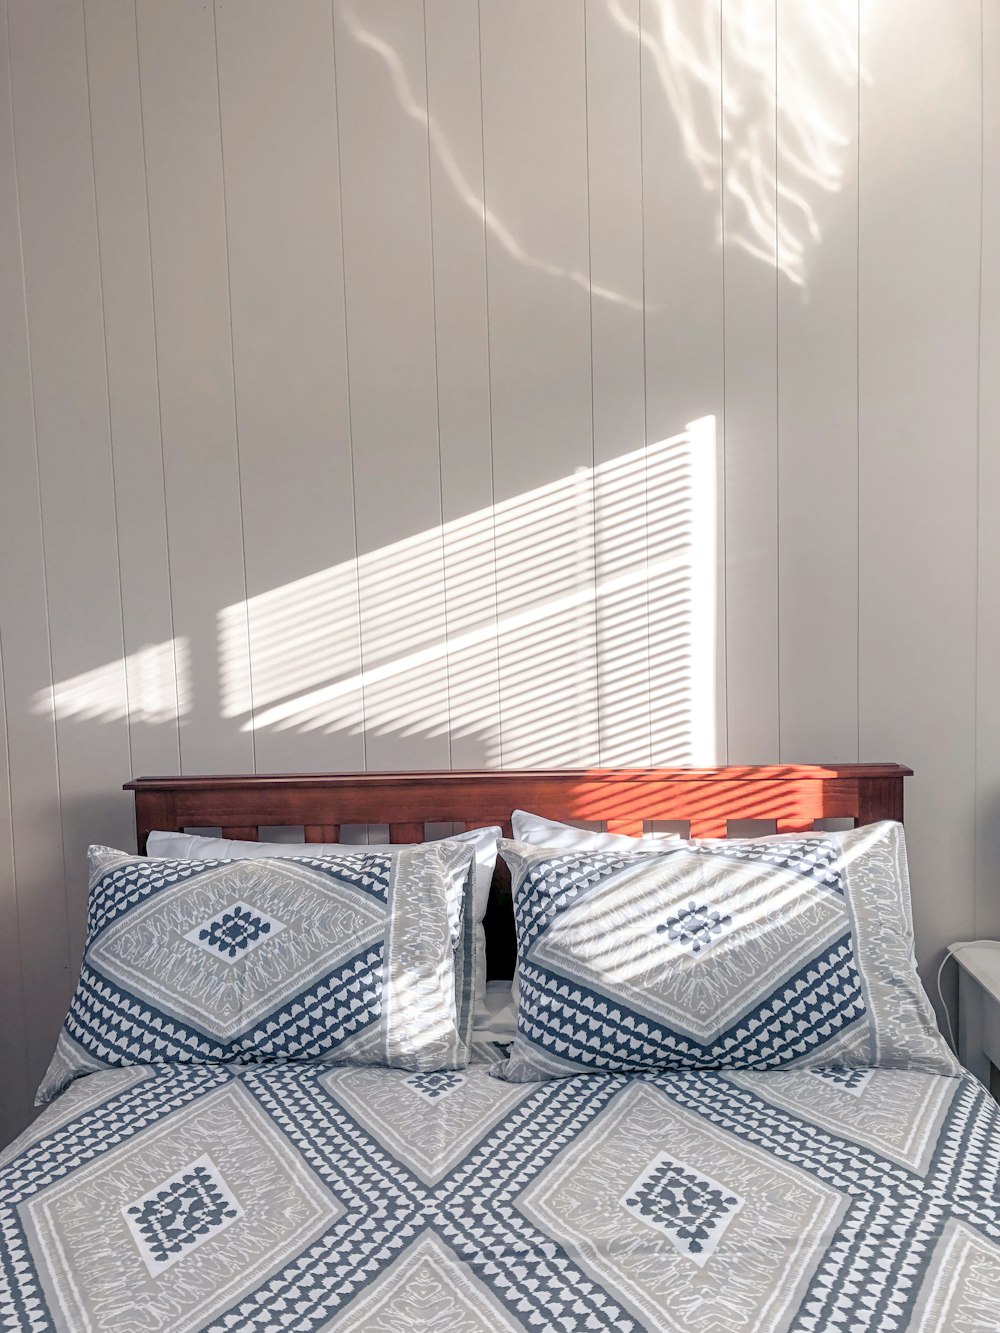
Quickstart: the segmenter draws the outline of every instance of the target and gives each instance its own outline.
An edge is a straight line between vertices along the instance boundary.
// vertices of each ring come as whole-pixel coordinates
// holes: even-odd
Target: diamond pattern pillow
[[[902,826],[888,822],[839,833],[773,836],[761,839],[683,843],[656,851],[546,849],[505,841],[500,850],[511,868],[519,953],[518,1033],[502,1073],[518,1082],[589,1071],[629,1071],[647,1068],[906,1067],[948,1074],[957,1072],[916,974]]]
[[[102,847],[91,847],[88,936],[79,980],[52,1060],[35,1100],[40,1104],[50,1100],[80,1074],[97,1069],[147,1063],[245,1061],[335,1055],[346,1062],[427,1071],[467,1064],[472,1004],[460,1015],[455,986],[456,960],[473,950],[472,846],[442,841],[375,853],[364,847],[335,856],[238,860],[153,860]]]

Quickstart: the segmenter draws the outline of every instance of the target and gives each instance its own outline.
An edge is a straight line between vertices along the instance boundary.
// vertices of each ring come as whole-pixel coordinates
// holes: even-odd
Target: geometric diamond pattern
[[[840,871],[830,869],[831,847],[821,841],[815,850],[780,842],[726,846],[725,856],[706,846],[673,848],[660,854],[560,853],[535,848],[513,885],[518,942],[521,1013],[506,1076],[524,1078],[565,1074],[574,1069],[633,1070],[645,1067],[774,1067],[805,1060],[850,1064],[853,1050],[862,1045],[867,1011],[844,894],[829,892]]]
[[[810,1073],[644,1072],[510,1085],[472,1064],[434,1105],[413,1084],[437,1082],[404,1070],[346,1068],[331,1059],[252,1066],[159,1065],[137,1082],[131,1070],[103,1072],[103,1101],[80,1078],[11,1153],[0,1175],[0,1328],[98,1327],[111,1333],[156,1327],[182,1333],[204,1328],[244,1333],[362,1327],[488,1333],[517,1328],[702,1333],[733,1327],[745,1333],[986,1329],[1000,1327],[1000,1208],[984,1184],[1000,1156],[1000,1112],[973,1079],[925,1075],[927,1098],[893,1097],[893,1079],[913,1079],[907,1071],[876,1070],[883,1104],[922,1124],[922,1101],[937,1103],[931,1148],[901,1162],[871,1146],[833,1084]],[[464,1102],[476,1105],[466,1143],[444,1173],[417,1174],[395,1149],[415,1126],[415,1101],[461,1125]],[[383,1096],[346,1095],[351,1079],[381,1082]],[[825,1084],[831,1091],[822,1118],[810,1119],[807,1105]],[[841,1135],[830,1115],[835,1105],[849,1118]]]
[[[611,998],[608,993],[573,982],[550,970],[523,961],[518,965],[521,1006],[511,1062],[520,1057],[516,1078],[530,1072],[545,1058],[552,1060],[552,1068],[543,1072],[564,1074],[583,1067],[605,1070],[634,1070],[651,1066],[712,1068],[730,1064],[747,1069],[785,1066],[791,1058],[807,1056],[837,1035],[846,1034],[864,1017],[865,1003],[848,936],[837,941],[732,1024],[703,1041]],[[523,1046],[529,1041],[534,1049],[526,1059]]]
[[[668,939],[675,941],[688,948],[693,955],[697,955],[705,948],[709,947],[716,937],[721,936],[732,923],[732,918],[706,906],[697,904],[693,899],[674,916],[656,927],[658,933],[666,932]]]
[[[386,854],[362,853],[343,856],[327,856],[322,858],[296,857],[297,862],[323,873],[332,875],[341,882],[354,885],[385,903],[390,882],[392,862]]]
[[[702,1267],[716,1248],[729,1222],[742,1207],[744,1201],[710,1178],[675,1161],[667,1153],[660,1153],[652,1161],[622,1200],[624,1207],[640,1218],[663,1231],[671,1240],[679,1252],[687,1255]]]
[[[144,899],[220,865],[218,860],[195,862],[168,860],[143,864],[136,859],[120,864],[111,863],[105,869],[106,849],[94,848],[91,853],[93,860],[88,908],[88,939],[93,940],[112,922]]]
[[[147,1195],[122,1209],[123,1214],[150,1272],[155,1275],[163,1271],[183,1256],[226,1228],[243,1213],[212,1161],[206,1156],[188,1165]]]
[[[234,902],[185,934],[184,938],[228,962],[233,962],[285,928],[283,923],[259,909],[248,906],[240,902]]]
[[[455,1071],[440,1070],[414,1074],[403,1080],[405,1086],[412,1088],[420,1096],[432,1104],[463,1084],[465,1080],[465,1074]]]
[[[517,904],[519,944],[522,952],[557,913],[588,890],[621,871],[646,862],[649,854],[630,853],[592,852],[585,856],[575,853],[549,855],[543,864],[529,869],[525,882],[525,890]]]

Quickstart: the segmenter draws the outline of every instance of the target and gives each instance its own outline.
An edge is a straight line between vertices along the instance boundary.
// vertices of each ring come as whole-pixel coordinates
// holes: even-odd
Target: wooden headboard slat
[[[641,837],[644,832],[644,820],[635,818],[616,818],[612,817],[604,821],[607,833],[635,837]]]
[[[727,819],[721,814],[696,814],[691,817],[689,824],[689,836],[693,838],[725,838],[727,831]]]
[[[238,825],[221,827],[222,838],[239,841],[259,841],[259,829],[257,825]]]
[[[304,825],[304,835],[306,843],[323,843],[332,844],[339,842],[340,832],[339,824]]]
[[[389,822],[389,828],[390,842],[394,844],[402,844],[422,842],[425,837],[425,827],[422,821],[411,821],[409,822]]]
[[[811,829],[818,820],[840,818],[862,824],[903,817],[903,782],[912,770],[897,764],[831,764],[682,769],[616,769],[252,775],[140,778],[124,785],[134,793],[138,849],[145,853],[147,835],[152,829],[221,828],[225,837],[256,841],[260,827],[303,826],[307,842],[337,842],[343,824],[389,824],[391,842],[423,842],[428,823],[458,823],[466,829],[498,823],[509,837],[511,812],[519,807],[556,820],[603,824],[609,831],[639,835],[649,822],[685,822],[694,837],[726,836],[729,820],[768,820],[787,833]],[[512,976],[515,954],[507,868],[498,867],[486,923],[490,976]]]

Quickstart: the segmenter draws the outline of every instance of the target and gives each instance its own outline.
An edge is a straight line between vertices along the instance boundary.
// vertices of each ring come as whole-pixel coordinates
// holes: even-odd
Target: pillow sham
[[[361,851],[376,853],[390,852],[405,844],[327,844],[251,842],[164,831],[151,831],[147,839],[147,855],[188,860],[222,859],[226,858],[253,859],[264,857],[314,857]],[[473,963],[475,972],[475,1005],[478,1010],[485,1006],[486,963],[484,920],[486,913],[502,830],[497,826],[488,826],[453,835],[447,840],[470,843],[474,849],[474,879],[473,910],[475,958],[469,953],[459,962],[458,987],[460,994],[466,980],[464,973]]]
[[[624,850],[629,851],[641,849],[659,852],[667,845],[675,844],[682,840],[676,834],[638,837],[583,829],[521,810],[512,812],[511,822],[514,841],[536,846],[593,850]]]
[[[660,851],[560,851],[504,841],[500,850],[511,869],[519,954],[518,1028],[509,1059],[498,1071],[511,1081],[524,1081],[589,1071],[629,1071],[650,1068],[903,1067],[954,1075],[959,1070],[939,1031],[916,973],[903,830],[897,823],[886,822],[842,832],[679,844]]]
[[[88,934],[79,980],[52,1060],[35,1099],[45,1104],[80,1074],[103,1068],[164,1062],[201,1063],[336,1056],[346,1062],[425,1071],[463,1066],[468,1060],[472,1004],[462,1032],[455,991],[455,958],[471,938],[472,847],[443,841],[373,854],[367,847],[326,857],[188,861],[144,858],[104,847],[89,848]]]

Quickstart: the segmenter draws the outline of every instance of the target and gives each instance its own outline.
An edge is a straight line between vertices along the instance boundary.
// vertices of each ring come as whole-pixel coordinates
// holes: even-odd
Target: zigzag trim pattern
[[[516,923],[520,954],[524,956],[539,933],[581,894],[627,868],[662,858],[659,853],[651,852],[636,853],[600,852],[589,853],[569,852],[563,855],[551,857],[529,871],[514,900]]]
[[[115,920],[140,902],[174,885],[196,877],[223,864],[222,860],[209,860],[198,862],[168,860],[151,861],[145,864],[133,862],[106,872],[90,892],[88,910],[88,948],[92,945],[100,934]]]
[[[383,945],[381,941],[346,960],[336,972],[320,978],[231,1042],[219,1042],[194,1025],[135,997],[85,964],[64,1025],[66,1032],[83,1050],[110,1067],[164,1062],[219,1061],[241,1056],[248,1058],[295,1057],[306,1051],[329,1051],[381,1018]]]
[[[815,838],[773,843],[754,841],[699,845],[692,849],[696,855],[773,867],[812,880],[822,887],[830,888],[843,895],[845,888],[840,866],[840,852],[834,842]]]
[[[331,855],[321,859],[312,858],[307,856],[282,858],[287,861],[305,866],[329,877],[357,888],[385,905],[387,898],[392,866],[390,855],[371,853],[362,856],[338,857]]]
[[[789,1063],[808,1054],[866,1017],[865,1003],[848,932],[714,1040],[704,1045],[649,1017],[635,1013],[618,1000],[526,960],[518,969],[522,1000],[519,1010],[519,1036],[564,1060],[596,1069],[632,1070],[673,1064],[706,1068],[737,1064],[746,1068],[760,1068]]]

